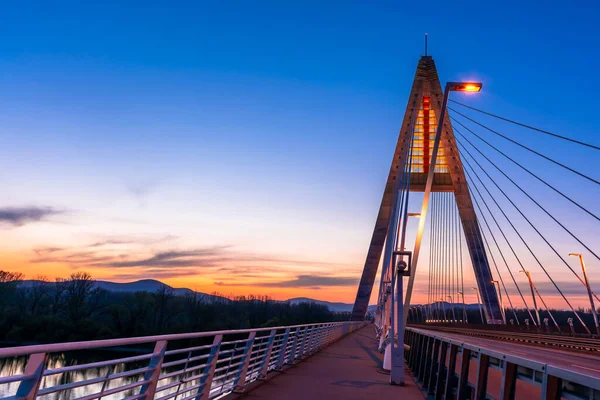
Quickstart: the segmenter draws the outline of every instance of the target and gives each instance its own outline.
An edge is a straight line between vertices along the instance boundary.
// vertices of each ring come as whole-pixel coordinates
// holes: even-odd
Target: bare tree
[[[38,309],[43,300],[49,295],[50,289],[47,277],[40,275],[33,281],[31,285],[27,290],[27,294],[29,306],[29,312],[34,316],[38,311]]]
[[[0,283],[4,284],[5,283],[10,283],[17,284],[23,280],[24,274],[19,272],[13,272],[0,270]]]
[[[67,281],[62,278],[56,278],[54,287],[52,293],[52,298],[51,311],[53,316],[56,316],[61,309],[64,303],[64,299],[67,286]]]
[[[0,270],[0,304],[14,305],[15,301],[22,303],[16,298],[17,290],[19,285],[23,279],[24,275],[19,272],[12,272]]]
[[[85,272],[78,272],[72,274],[66,282],[66,286],[65,299],[67,315],[69,319],[74,322],[79,322],[91,316],[97,309],[100,289],[96,287],[95,282],[89,273]]]

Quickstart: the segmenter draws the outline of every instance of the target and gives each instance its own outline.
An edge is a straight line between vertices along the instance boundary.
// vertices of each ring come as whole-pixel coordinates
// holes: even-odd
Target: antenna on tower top
[[[427,52],[428,40],[428,35],[429,34],[425,33],[425,56],[427,56]]]

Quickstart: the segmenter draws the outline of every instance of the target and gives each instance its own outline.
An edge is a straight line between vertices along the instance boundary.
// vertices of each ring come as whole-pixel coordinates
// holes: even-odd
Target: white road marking
[[[572,364],[571,364],[572,366],[588,370],[598,372],[600,372],[600,370],[598,369],[591,368],[578,365]]]

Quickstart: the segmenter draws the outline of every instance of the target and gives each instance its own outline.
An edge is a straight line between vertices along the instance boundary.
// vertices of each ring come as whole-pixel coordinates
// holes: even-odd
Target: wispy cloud
[[[159,253],[147,258],[128,261],[114,262],[106,263],[104,266],[116,268],[133,267],[158,267],[162,268],[179,267],[200,267],[207,264],[211,266],[217,265],[218,262],[228,260],[223,255],[223,251],[231,246],[218,246],[185,251],[179,251],[175,250]]]
[[[15,226],[21,226],[30,223],[42,221],[52,216],[63,214],[64,210],[60,210],[50,207],[10,207],[0,208],[0,224]]]
[[[327,287],[333,287],[354,286],[358,284],[358,277],[340,277],[324,275],[299,275],[292,279],[271,282],[253,283],[253,286],[272,288],[306,288],[319,289],[324,286]],[[220,281],[215,283],[215,285],[222,286],[243,286],[248,285],[243,283],[227,282]]]
[[[111,272],[111,276],[118,279],[137,279],[141,277],[161,279],[186,276],[201,275],[210,279],[219,279],[218,277],[232,277],[231,285],[244,280],[251,282],[264,281],[265,276],[271,279],[280,278],[281,284],[272,283],[271,287],[299,287],[336,286],[355,284],[358,279],[311,275],[315,271],[330,267],[341,268],[345,266],[338,264],[287,257],[240,252],[230,245],[208,246],[189,249],[165,249],[161,251],[148,252],[148,247],[155,247],[146,241],[139,242],[132,238],[106,238],[83,247],[67,249],[57,247],[41,248],[34,251],[35,256],[31,259],[31,263],[65,263],[76,269],[85,268],[91,270],[97,269]],[[295,272],[302,271],[295,279],[287,280],[281,279]],[[161,247],[165,246],[170,237],[166,236],[161,243]],[[131,249],[125,252],[123,245],[130,245]],[[269,283],[257,285],[270,288]]]

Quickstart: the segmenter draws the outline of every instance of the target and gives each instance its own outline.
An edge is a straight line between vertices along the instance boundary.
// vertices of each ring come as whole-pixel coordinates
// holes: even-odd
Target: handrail
[[[10,369],[7,376],[0,379],[0,399],[33,400],[42,395],[53,393],[66,398],[99,399],[109,400],[115,398],[141,399],[172,398],[182,395],[201,400],[213,399],[233,391],[242,392],[252,382],[260,378],[265,378],[269,372],[297,362],[338,340],[342,337],[364,326],[367,322],[331,322],[263,328],[190,333],[64,343],[34,345],[0,349],[0,360],[17,360],[23,356],[28,356],[26,365]],[[74,351],[101,349],[116,349],[123,346],[143,345],[147,352],[131,357],[111,357],[111,353],[102,353],[108,359],[73,365],[62,366],[62,356]],[[181,342],[189,339],[209,339],[213,344]]]
[[[174,334],[157,335],[117,339],[107,339],[87,341],[58,343],[10,347],[0,347],[0,358],[26,355],[39,352],[52,353],[77,350],[85,350],[133,345],[137,344],[167,340],[171,341],[176,340],[192,339],[204,337],[212,337],[216,335],[224,335],[241,334],[253,332],[265,332],[274,329],[278,330],[288,328],[293,329],[313,326],[319,324],[305,324],[301,325],[283,326],[275,327],[233,330],[228,330]],[[346,322],[334,322],[326,324],[346,324]]]

